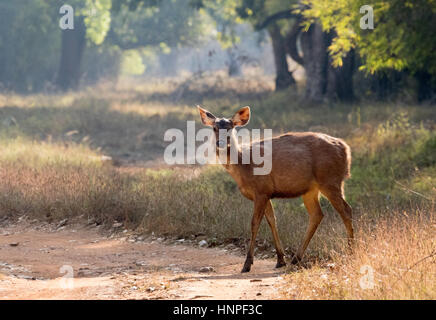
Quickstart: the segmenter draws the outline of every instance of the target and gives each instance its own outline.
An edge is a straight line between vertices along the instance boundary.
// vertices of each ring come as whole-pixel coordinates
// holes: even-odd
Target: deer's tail
[[[345,170],[345,174],[344,178],[350,178],[351,176],[351,159],[352,161],[351,151],[350,147],[344,142],[342,141],[344,148],[346,165]]]

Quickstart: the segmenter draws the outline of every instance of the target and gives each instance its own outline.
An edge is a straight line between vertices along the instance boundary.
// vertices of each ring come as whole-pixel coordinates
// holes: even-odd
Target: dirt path
[[[142,241],[130,242],[127,237],[110,239],[94,228],[83,226],[69,226],[61,228],[43,227],[32,227],[24,222],[19,224],[0,228],[0,299],[278,299],[282,270],[274,269],[275,261],[271,259],[265,260],[256,260],[251,273],[239,274],[245,257],[216,248],[201,248],[180,244],[165,244],[150,239]],[[74,274],[73,279],[68,276]]]

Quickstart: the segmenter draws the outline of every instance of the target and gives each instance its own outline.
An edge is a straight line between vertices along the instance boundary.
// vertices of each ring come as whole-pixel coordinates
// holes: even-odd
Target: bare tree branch
[[[258,24],[255,25],[255,29],[258,30],[264,29],[266,27],[273,22],[274,22],[281,19],[286,19],[295,18],[299,16],[299,15],[294,14],[291,10],[284,10],[286,11],[281,11],[274,14],[268,17],[262,22]]]
[[[285,43],[287,52],[291,57],[294,61],[301,65],[304,65],[304,58],[300,56],[300,55],[297,48],[297,42],[298,36],[302,30],[302,28],[300,25],[301,17],[299,16],[295,22],[292,28],[286,36],[286,38]]]

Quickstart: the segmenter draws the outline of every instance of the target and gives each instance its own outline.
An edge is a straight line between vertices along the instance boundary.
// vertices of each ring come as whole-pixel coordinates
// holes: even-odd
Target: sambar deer
[[[242,272],[249,272],[253,263],[253,257],[256,236],[264,214],[271,229],[277,256],[276,269],[285,265],[284,252],[279,238],[271,198],[292,198],[302,196],[304,204],[309,214],[309,223],[303,241],[290,262],[294,264],[300,262],[310,241],[322,219],[323,215],[319,202],[320,193],[326,197],[340,215],[346,228],[348,239],[350,246],[353,238],[352,217],[352,209],[344,198],[344,180],[350,176],[351,156],[350,148],[343,140],[320,133],[308,132],[291,132],[272,138],[271,142],[272,164],[270,173],[265,175],[253,175],[254,164],[232,163],[228,161],[222,165],[235,180],[242,194],[247,198],[254,201],[254,212],[251,223],[251,239],[247,255]],[[241,147],[235,135],[235,128],[244,126],[249,122],[251,109],[247,106],[242,108],[231,118],[218,118],[208,111],[198,106],[201,118],[204,125],[212,127],[215,133],[217,149],[217,157],[220,149],[229,155],[232,147],[237,149],[232,151],[237,153],[240,160]],[[228,132],[227,141],[220,140],[219,130]],[[252,142],[248,147],[252,150],[254,143],[265,144],[265,139],[257,142]]]

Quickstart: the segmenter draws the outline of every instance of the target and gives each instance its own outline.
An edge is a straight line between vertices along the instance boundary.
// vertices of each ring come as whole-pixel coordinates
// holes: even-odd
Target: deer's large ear
[[[250,108],[249,106],[245,106],[235,113],[231,120],[232,120],[234,126],[244,126],[249,122],[250,116]]]
[[[199,106],[197,106],[198,109],[201,117],[202,123],[207,126],[213,126],[216,118],[214,115],[205,109],[204,109]]]

